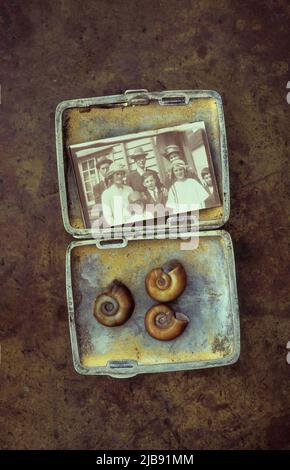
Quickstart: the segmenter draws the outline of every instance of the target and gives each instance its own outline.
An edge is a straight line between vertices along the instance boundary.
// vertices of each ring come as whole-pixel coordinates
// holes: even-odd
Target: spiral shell
[[[146,289],[148,294],[155,300],[162,302],[169,302],[177,298],[185,289],[187,280],[186,275],[185,269],[179,261],[173,260],[168,263],[161,268],[159,267],[151,270],[147,275],[145,281]]]
[[[174,312],[168,305],[164,304],[159,304],[150,308],[146,313],[144,323],[145,323],[145,327],[150,336],[158,340],[163,341],[167,341],[172,340],[180,336],[186,327],[189,321],[187,316],[179,312]]]
[[[114,280],[104,291],[96,297],[94,307],[94,315],[97,321],[103,325],[108,327],[119,326],[125,323],[131,316],[135,307],[135,303],[132,295],[129,289],[123,284],[120,281]]]

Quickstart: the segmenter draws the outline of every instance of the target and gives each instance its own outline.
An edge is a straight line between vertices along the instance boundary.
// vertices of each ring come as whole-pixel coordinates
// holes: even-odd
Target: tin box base
[[[182,240],[178,239],[130,241],[127,246],[121,248],[99,249],[93,241],[72,242],[67,251],[67,292],[74,365],[77,372],[90,375],[103,374],[118,377],[129,377],[140,373],[172,371],[220,366],[233,363],[238,359],[240,346],[239,337],[239,325],[234,260],[231,239],[229,234],[223,230],[198,233],[198,248],[192,249],[180,249]],[[170,304],[175,310],[185,313],[190,319],[189,324],[181,336],[172,341],[162,342],[148,336],[144,326],[144,317],[147,310],[156,303],[145,291],[145,275],[154,267],[159,266],[172,259],[178,259],[186,269],[188,280],[184,293],[174,302]],[[131,290],[135,300],[135,310],[131,318],[121,327],[108,328],[98,323],[93,315],[94,298],[115,278],[122,280]]]

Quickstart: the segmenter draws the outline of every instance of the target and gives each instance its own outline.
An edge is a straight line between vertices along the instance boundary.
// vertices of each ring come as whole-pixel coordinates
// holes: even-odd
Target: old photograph
[[[86,226],[91,227],[97,221],[101,219],[110,227],[156,218],[162,208],[167,215],[185,213],[197,210],[202,210],[221,205],[207,136],[204,122],[197,122],[158,130],[116,137],[69,146],[72,158]]]

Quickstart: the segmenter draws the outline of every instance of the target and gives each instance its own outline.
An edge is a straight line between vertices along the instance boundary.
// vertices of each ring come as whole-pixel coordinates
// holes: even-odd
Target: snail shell
[[[177,298],[184,290],[187,282],[185,269],[179,261],[172,260],[161,268],[159,267],[151,270],[147,275],[145,281],[146,289],[148,294],[155,300],[162,302],[169,302]]]
[[[119,326],[126,322],[131,316],[135,307],[135,303],[132,295],[129,289],[123,284],[120,281],[114,280],[104,291],[96,297],[94,307],[94,316],[100,323],[108,327]]]
[[[189,321],[187,316],[179,312],[174,312],[168,305],[164,304],[159,304],[150,308],[147,312],[145,316],[145,327],[148,333],[154,338],[158,340],[165,341],[173,340],[182,334],[187,325]]]

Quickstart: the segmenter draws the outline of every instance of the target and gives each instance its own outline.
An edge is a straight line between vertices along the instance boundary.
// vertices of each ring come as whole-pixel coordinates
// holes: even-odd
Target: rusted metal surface
[[[290,426],[289,366],[286,362],[286,345],[289,340],[289,210],[289,105],[286,100],[290,58],[289,39],[290,8],[287,1],[243,1],[189,0],[167,1],[146,0],[146,9],[140,8],[140,2],[99,1],[25,2],[2,0],[0,9],[1,81],[0,129],[1,163],[1,193],[4,197],[1,215],[1,322],[0,326],[1,362],[0,445],[2,449],[201,449],[290,449]],[[227,228],[234,239],[239,296],[242,344],[240,361],[229,367],[161,374],[146,374],[118,381],[109,377],[86,377],[76,374],[72,365],[65,290],[65,251],[72,237],[64,232],[60,210],[55,153],[54,115],[56,104],[65,99],[118,94],[135,87],[145,87],[151,90],[204,88],[218,90],[223,98],[228,140],[231,189],[231,216]]]

